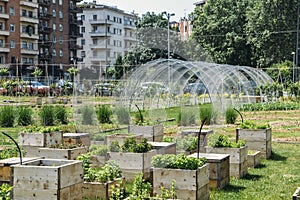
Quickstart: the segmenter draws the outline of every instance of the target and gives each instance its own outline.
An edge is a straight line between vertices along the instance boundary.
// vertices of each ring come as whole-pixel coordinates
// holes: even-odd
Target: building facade
[[[94,79],[102,80],[106,78],[107,70],[114,65],[118,56],[124,56],[136,43],[136,29],[135,24],[136,16],[125,12],[115,7],[97,4],[94,2],[92,3],[85,3],[79,6],[82,8],[83,12],[78,14],[77,16],[83,23],[80,27],[80,33],[82,37],[77,39],[77,43],[83,46],[82,50],[78,51],[77,57],[82,58],[78,65],[78,69],[81,70],[88,69],[95,73]]]

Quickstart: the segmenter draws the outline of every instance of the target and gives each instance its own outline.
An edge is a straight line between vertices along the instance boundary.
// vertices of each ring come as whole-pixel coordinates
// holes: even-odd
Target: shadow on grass
[[[273,151],[272,150],[270,158],[267,160],[279,161],[283,161],[287,160],[287,157],[281,155],[276,153]]]
[[[255,181],[256,181],[263,177],[262,175],[250,174],[249,173],[247,174],[240,179],[246,180]]]
[[[236,185],[232,185],[230,184],[228,185],[223,188],[222,187],[222,191],[227,192],[232,192],[236,193],[241,191],[242,190],[246,189],[246,187]]]
[[[266,168],[266,165],[264,164],[260,164],[254,168],[257,169]]]

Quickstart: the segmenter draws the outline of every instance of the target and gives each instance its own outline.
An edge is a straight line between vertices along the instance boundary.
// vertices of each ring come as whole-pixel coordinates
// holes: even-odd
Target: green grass
[[[210,196],[212,200],[224,200],[247,199],[251,200],[255,199],[259,200],[261,199],[268,200],[287,199],[291,199],[292,196],[297,187],[299,187],[300,179],[300,156],[299,152],[300,144],[285,144],[273,142],[273,146],[272,155],[270,159],[266,160],[262,160],[261,164],[259,168],[249,168],[248,175],[240,179],[231,178],[230,184],[221,190],[211,190]]]

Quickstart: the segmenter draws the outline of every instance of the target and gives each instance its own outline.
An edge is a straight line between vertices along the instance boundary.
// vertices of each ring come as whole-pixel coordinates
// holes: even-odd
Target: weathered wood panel
[[[90,140],[90,134],[88,133],[64,133],[63,136],[63,140],[66,145],[70,145],[71,144],[76,145],[80,145],[84,146],[89,147],[91,143]]]
[[[114,135],[109,135],[105,136],[104,144],[107,144],[105,145],[110,146],[110,144],[114,141],[118,141],[119,145],[122,146],[127,138],[131,138],[136,139],[134,140],[138,143],[140,143],[142,139],[142,135],[141,134],[139,135],[123,134],[112,134]]]
[[[163,136],[163,124],[156,124],[158,125],[148,126],[142,126],[132,125],[128,126],[128,133],[134,133],[132,134],[142,135],[143,137],[148,139],[148,141],[157,142],[162,142]]]
[[[26,145],[31,146],[35,146],[44,147],[54,145],[61,144],[63,140],[63,135],[61,132],[43,133],[28,133],[20,132],[18,135],[18,144],[21,146]]]
[[[160,142],[147,142],[152,145],[155,150],[157,150],[157,154],[163,154],[161,155],[168,154],[176,154],[176,143]]]
[[[50,148],[44,147],[46,148],[39,148],[38,151],[38,156],[43,157],[50,159],[59,159],[76,160],[77,158],[77,157],[88,152],[88,149],[85,147],[79,147],[71,149],[66,149]]]
[[[248,163],[248,167],[252,167],[254,168],[259,166],[260,164],[261,155],[260,157],[260,151],[255,151],[254,153],[250,154],[248,154],[248,159],[247,157]]]

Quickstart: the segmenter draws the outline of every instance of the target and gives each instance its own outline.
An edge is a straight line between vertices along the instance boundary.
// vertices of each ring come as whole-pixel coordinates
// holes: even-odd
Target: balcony
[[[21,16],[20,19],[21,22],[25,22],[37,24],[39,23],[39,19],[35,16],[33,17]]]
[[[21,6],[25,6],[33,8],[38,8],[38,3],[36,2],[30,2],[25,0],[21,0],[20,3]]]
[[[29,35],[28,33],[21,33],[20,36],[22,38],[35,39],[37,39],[35,40],[39,39],[39,35],[37,34],[33,34]]]
[[[21,54],[37,55],[39,54],[39,51],[38,50],[30,49],[21,49]]]
[[[3,36],[9,36],[10,34],[10,32],[5,30],[0,30],[0,35]]]
[[[0,14],[0,18],[3,19],[9,19],[9,14],[2,12]]]
[[[0,53],[9,53],[10,52],[10,48],[2,47],[0,47]]]
[[[125,22],[124,25],[124,29],[129,29],[133,30],[131,29],[135,30],[136,28],[135,24],[134,23],[130,24],[129,22]]]
[[[39,32],[42,33],[50,33],[54,30],[52,28],[46,27],[41,27],[40,25],[39,30]]]
[[[105,43],[103,44],[90,44],[90,48],[93,49],[103,50],[108,49],[112,49],[117,47],[111,45],[107,45],[106,47]]]
[[[48,7],[51,6],[51,1],[49,0],[39,0],[38,2],[40,6]]]
[[[137,40],[138,39],[134,36],[124,36],[124,41],[127,41],[136,42]]]
[[[92,31],[94,32],[90,32],[90,36],[93,37],[107,37],[105,36],[110,37],[113,33],[112,32],[98,31]]]
[[[50,20],[52,16],[51,14],[45,13],[39,13],[39,19],[46,20]]]
[[[89,23],[92,24],[99,24],[106,25],[104,24],[108,25],[112,25],[114,23],[110,20],[104,19],[89,19]]]
[[[44,47],[50,47],[52,44],[52,42],[48,40],[39,40],[39,46]]]

